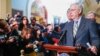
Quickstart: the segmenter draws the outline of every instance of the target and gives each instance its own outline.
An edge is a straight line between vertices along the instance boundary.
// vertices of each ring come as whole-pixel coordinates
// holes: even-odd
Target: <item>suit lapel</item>
[[[72,37],[73,35],[73,26],[74,22],[72,22],[74,21],[70,22],[69,26],[70,25],[69,27],[71,35]]]
[[[81,35],[82,30],[84,29],[85,24],[85,20],[82,16],[81,21],[77,32],[76,37],[80,35]]]
[[[68,32],[70,33],[68,39],[67,37],[68,40],[66,41],[68,41],[70,46],[73,46],[74,37],[73,36],[73,26],[74,22],[73,21],[69,23],[69,25],[68,29],[69,27]]]

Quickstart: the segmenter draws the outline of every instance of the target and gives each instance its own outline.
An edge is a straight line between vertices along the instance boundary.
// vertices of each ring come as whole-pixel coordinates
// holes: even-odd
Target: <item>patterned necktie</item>
[[[78,29],[78,21],[74,21],[73,33],[74,38],[75,37]]]

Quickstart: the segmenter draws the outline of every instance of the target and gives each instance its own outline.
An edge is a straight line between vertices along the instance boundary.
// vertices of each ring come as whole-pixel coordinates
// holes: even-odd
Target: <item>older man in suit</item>
[[[97,49],[99,46],[99,37],[96,25],[95,26],[95,22],[92,21],[87,19],[86,18],[82,16],[83,8],[79,3],[75,3],[70,6],[70,11],[71,15],[70,13],[72,19],[74,20],[68,23],[66,23],[66,25],[64,29],[64,31],[68,31],[66,33],[66,37],[62,38],[60,42],[62,45],[69,46],[79,46],[87,48],[89,47],[89,48],[91,52],[92,53],[96,55],[97,55]],[[84,54],[84,51],[83,53],[82,51],[83,54],[79,54],[78,56],[88,56],[88,54]]]

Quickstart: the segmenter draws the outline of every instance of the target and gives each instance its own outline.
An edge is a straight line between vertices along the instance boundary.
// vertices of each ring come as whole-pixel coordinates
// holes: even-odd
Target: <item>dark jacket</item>
[[[82,16],[81,20],[77,33],[74,39],[73,34],[73,26],[74,22],[73,21],[66,24],[64,31],[66,31],[68,32],[64,35],[67,35],[63,37],[61,43],[63,44],[61,45],[71,46],[78,45],[78,44],[87,48],[88,47],[86,43],[88,43],[88,42],[92,45],[97,46],[95,47],[99,47],[100,42],[99,44],[100,41],[97,28],[96,23],[90,20],[86,19],[83,17]]]

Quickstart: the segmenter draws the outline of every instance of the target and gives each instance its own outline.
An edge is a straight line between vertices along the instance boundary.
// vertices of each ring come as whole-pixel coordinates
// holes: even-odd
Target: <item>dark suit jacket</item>
[[[96,23],[98,27],[99,37],[100,35],[100,24],[98,23]]]
[[[67,22],[66,23],[62,23],[60,24],[61,30],[64,28]]]
[[[88,42],[92,45],[96,46],[97,48],[99,45],[99,37],[97,29],[97,26],[95,25],[96,23],[90,20],[86,19],[83,17],[82,16],[81,20],[77,33],[75,39],[73,36],[73,26],[74,22],[73,21],[68,23],[66,23],[66,25],[64,29],[64,31],[68,31],[66,33],[60,41],[61,46],[62,45],[69,46],[73,46],[78,44],[84,47],[88,47],[86,43]]]

